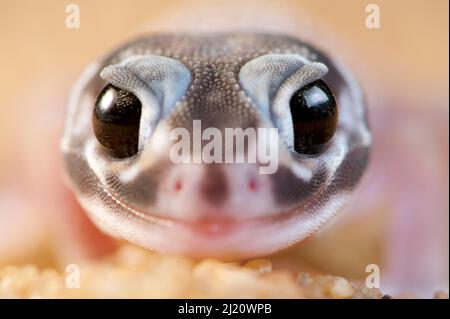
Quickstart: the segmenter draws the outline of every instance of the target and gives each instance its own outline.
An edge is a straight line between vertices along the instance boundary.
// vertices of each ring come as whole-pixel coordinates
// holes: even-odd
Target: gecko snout
[[[205,171],[204,176],[201,180],[200,185],[200,192],[202,197],[212,205],[220,205],[226,201],[229,191],[227,179],[226,175],[222,169],[219,165],[205,165]]]
[[[243,217],[242,212],[256,215],[270,207],[271,197],[267,181],[264,175],[259,174],[257,165],[251,164],[191,164],[174,165],[160,188],[157,201],[163,206],[169,205],[168,211],[174,218],[191,219],[234,217]]]
[[[200,192],[203,199],[213,205],[217,206],[226,205],[229,198],[233,200],[234,193],[243,194],[246,196],[256,196],[259,189],[259,177],[251,169],[247,167],[247,171],[241,176],[235,176],[233,172],[231,171],[233,166],[224,166],[215,164],[215,165],[206,165],[204,175],[200,183]]]
[[[204,200],[213,205],[220,206],[226,199],[228,191],[228,184],[224,173],[221,168],[215,165],[206,165],[205,171],[200,179],[194,179],[190,182],[188,175],[178,172],[179,176],[175,177],[173,182],[168,188],[168,192],[172,192],[174,197],[179,196],[183,196],[183,192],[188,192],[192,189],[198,189],[200,200]]]

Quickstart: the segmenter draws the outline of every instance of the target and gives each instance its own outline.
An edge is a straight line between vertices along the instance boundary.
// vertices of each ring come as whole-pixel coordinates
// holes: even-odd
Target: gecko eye
[[[294,148],[296,152],[303,154],[316,154],[322,151],[335,133],[337,125],[338,113],[336,102],[334,97],[329,87],[322,80],[318,80],[296,91],[291,98],[290,103],[290,108],[293,122],[294,138]]]
[[[139,128],[141,113],[141,103],[135,95],[128,91],[119,88],[109,83],[100,93],[96,101],[93,114],[93,126],[96,137],[99,143],[108,150],[112,156],[120,158],[129,157],[137,153],[138,149],[139,133]]]

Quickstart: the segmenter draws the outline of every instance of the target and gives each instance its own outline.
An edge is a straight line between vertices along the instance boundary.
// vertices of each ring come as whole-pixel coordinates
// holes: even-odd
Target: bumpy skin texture
[[[359,88],[342,68],[310,46],[290,37],[272,34],[235,34],[159,34],[146,36],[125,45],[88,68],[72,92],[62,144],[68,176],[80,202],[97,225],[109,234],[124,238],[143,247],[173,254],[228,259],[249,257],[271,253],[301,240],[315,232],[337,212],[359,180],[366,166],[371,139],[367,124],[366,113]],[[204,163],[174,164],[170,158],[170,148],[176,142],[169,138],[171,130],[182,127],[192,130],[193,120],[201,120],[202,128],[214,127],[223,132],[224,128],[275,127],[279,130],[278,169],[274,174],[264,175],[258,173],[261,163],[209,164]],[[334,93],[339,109],[338,129],[325,151],[313,156],[298,154],[292,149],[292,122],[289,111],[289,99],[296,90],[318,79],[324,80]],[[138,153],[133,157],[122,159],[113,158],[100,146],[95,137],[91,121],[92,111],[97,95],[108,82],[134,93],[142,102]]]

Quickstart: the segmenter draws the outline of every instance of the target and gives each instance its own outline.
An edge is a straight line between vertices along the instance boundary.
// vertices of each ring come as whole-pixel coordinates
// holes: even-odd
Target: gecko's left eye
[[[338,111],[335,99],[329,87],[322,80],[318,80],[296,91],[291,98],[290,103],[290,107],[293,123],[294,147],[295,151],[301,154],[316,154],[322,151],[327,144],[331,139],[336,131],[338,115]]]
[[[108,150],[112,156],[120,158],[129,157],[136,154],[138,150],[139,132],[141,113],[141,102],[134,94],[110,84],[108,84],[100,93],[96,101],[93,114],[93,126],[96,137],[99,143]]]

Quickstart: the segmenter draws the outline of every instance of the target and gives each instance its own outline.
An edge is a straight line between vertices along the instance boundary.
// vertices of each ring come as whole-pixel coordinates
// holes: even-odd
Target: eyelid
[[[163,116],[167,114],[174,105],[178,101],[184,96],[191,82],[191,73],[184,64],[174,59],[162,56],[150,55],[144,55],[140,56],[133,56],[123,61],[118,64],[107,66],[100,72],[100,76],[106,81],[123,89],[133,92],[144,104],[151,94],[151,102],[157,102],[162,110]]]
[[[140,56],[133,56],[117,64],[105,67],[99,74],[106,81],[118,87],[133,92],[142,103],[141,122],[139,136],[139,149],[142,149],[150,137],[157,122],[162,117],[167,116],[170,112],[186,93],[191,82],[192,78],[191,73],[185,65],[174,59],[162,56],[150,55],[144,55]]]
[[[300,55],[292,54],[268,54],[256,58],[246,63],[241,69],[239,73],[239,80],[242,87],[246,93],[252,100],[264,115],[270,118],[270,106],[275,95],[279,88],[286,79],[309,61]]]
[[[289,102],[292,96],[296,91],[305,86],[315,81],[320,79],[328,72],[328,68],[324,64],[316,62],[312,62],[304,65],[286,79],[278,89],[276,94],[273,100],[273,112],[278,116],[285,116],[285,109],[289,109]]]
[[[291,96],[300,88],[323,77],[328,72],[328,68],[325,64],[318,62],[311,62],[302,56],[295,54],[268,54],[259,57],[248,62],[242,67],[239,73],[239,79],[242,87],[248,96],[249,96],[265,118],[272,120],[273,124],[279,129],[279,135],[286,143],[288,147],[292,147],[293,143],[292,122],[289,103]]]
[[[283,83],[279,88],[272,104],[272,110],[274,125],[279,128],[279,134],[283,139],[289,148],[293,148],[294,139],[293,130],[293,125],[290,107],[290,99],[295,92],[301,88],[323,77],[328,71],[327,66],[321,63],[313,62],[303,66],[289,77]]]

